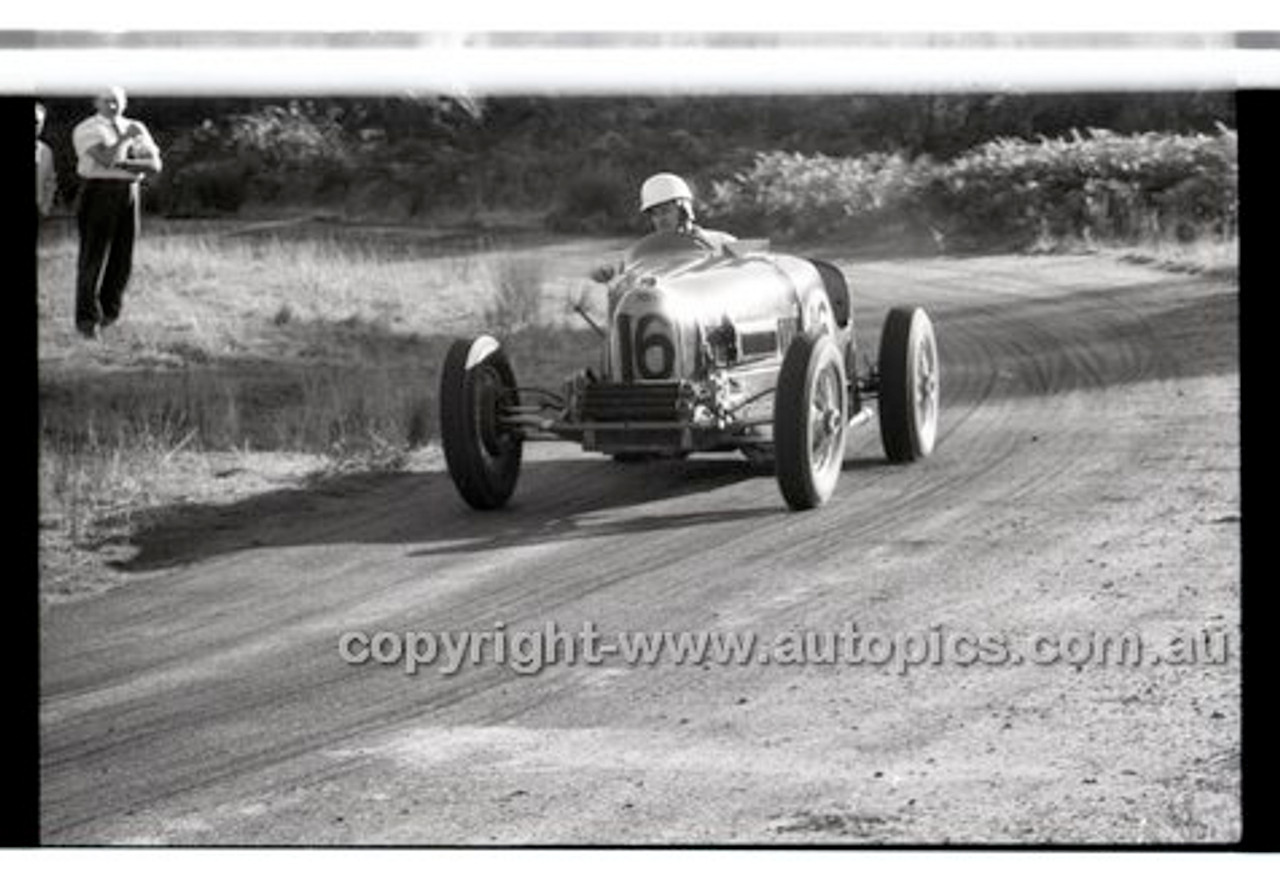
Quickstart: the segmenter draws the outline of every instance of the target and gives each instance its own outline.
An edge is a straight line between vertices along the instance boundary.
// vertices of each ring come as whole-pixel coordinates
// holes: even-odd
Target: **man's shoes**
[[[84,339],[93,341],[98,339],[98,328],[96,324],[91,323],[89,324],[77,324],[77,330]]]

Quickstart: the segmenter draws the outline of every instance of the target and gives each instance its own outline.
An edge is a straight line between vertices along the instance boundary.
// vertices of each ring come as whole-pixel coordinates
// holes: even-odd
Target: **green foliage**
[[[758,153],[751,168],[726,181],[714,182],[707,204],[708,215],[725,226],[783,237],[793,236],[808,237],[830,232],[834,224],[851,220],[874,222],[880,216],[903,207],[928,179],[929,166],[923,162],[909,162],[900,154],[875,153],[853,158],[833,158],[820,154],[809,156],[788,152]]]
[[[573,175],[559,192],[557,207],[546,217],[546,224],[553,231],[572,233],[623,232],[633,225],[637,215],[633,191],[623,175],[615,170],[604,168]]]
[[[1238,176],[1236,132],[1222,128],[1217,135],[1146,134],[1124,137],[1099,129],[1065,138],[1031,141],[1004,139],[993,141],[959,157],[939,172],[931,185],[931,209],[948,229],[980,235],[1058,239],[1065,237],[1101,238],[1233,236],[1236,227]]]
[[[234,213],[242,207],[247,197],[249,182],[249,170],[243,162],[236,160],[209,160],[196,162],[170,171],[163,193],[166,212],[172,214],[186,216],[199,216],[212,213]]]
[[[310,166],[318,162],[344,161],[347,155],[344,132],[334,116],[321,112],[312,104],[294,102],[285,107],[269,106],[256,112],[231,117],[227,131],[226,141],[229,148],[242,157],[246,155],[259,159],[262,167],[273,169]]]
[[[165,151],[166,169],[150,191],[149,204],[167,214],[181,216],[235,212],[249,201],[285,201],[308,202],[345,186],[353,152],[340,121],[339,109],[322,110],[315,102],[294,102],[283,105],[268,105],[251,112],[227,116],[219,125],[210,120],[182,133]]]
[[[1238,196],[1237,135],[1222,125],[1217,134],[1144,134],[1124,137],[1101,129],[1054,139],[997,138],[942,164],[923,157],[909,163],[901,154],[841,158],[793,153],[759,153],[750,168],[713,185],[709,214],[740,229],[777,235],[809,237],[903,222],[951,235],[961,244],[1026,246],[1065,239],[1232,238],[1236,231]]]
[[[1203,138],[1170,135],[1212,131],[1214,121],[1232,122],[1235,110],[1229,93],[1094,94],[1071,97],[1040,95],[492,97],[480,102],[448,97],[151,100],[136,110],[156,130],[165,153],[166,171],[148,186],[150,208],[173,215],[226,214],[257,205],[308,206],[362,218],[455,220],[493,211],[539,213],[550,229],[580,234],[636,231],[635,194],[644,178],[658,170],[676,170],[692,182],[709,223],[735,229],[803,236],[838,228],[855,233],[901,222],[957,233],[978,228],[984,237],[1081,233],[1195,230],[1217,227],[1224,196],[1222,134]],[[54,105],[48,131],[56,146],[66,113]],[[1197,162],[1206,166],[1198,181],[1185,174]],[[1072,127],[1108,128],[1075,137]]]

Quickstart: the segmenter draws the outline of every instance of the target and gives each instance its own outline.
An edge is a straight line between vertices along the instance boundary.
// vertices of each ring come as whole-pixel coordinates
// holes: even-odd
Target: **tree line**
[[[150,209],[167,214],[233,214],[256,205],[284,204],[335,207],[355,213],[382,208],[397,217],[428,217],[441,210],[545,209],[551,222],[567,225],[593,208],[601,226],[617,225],[630,206],[635,185],[652,170],[676,169],[704,187],[750,165],[757,152],[783,151],[845,158],[882,152],[945,162],[995,138],[1058,138],[1089,127],[1119,133],[1215,133],[1218,126],[1235,127],[1234,97],[1229,93],[1202,93],[684,96],[317,97],[131,97],[129,113],[145,120],[165,150],[166,172],[147,190]],[[63,201],[73,200],[76,187],[70,131],[91,110],[88,100],[51,99],[45,137],[56,153]]]

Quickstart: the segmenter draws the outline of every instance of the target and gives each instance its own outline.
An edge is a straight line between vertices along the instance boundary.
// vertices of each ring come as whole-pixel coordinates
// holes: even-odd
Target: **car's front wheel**
[[[476,509],[495,509],[505,505],[515,488],[522,459],[523,440],[520,432],[502,424],[502,410],[515,400],[516,381],[510,362],[497,340],[490,336],[481,336],[472,340],[457,340],[451,346],[446,356],[440,380],[439,403],[441,434],[447,466],[457,489],[466,502]]]
[[[789,346],[778,378],[775,405],[774,436],[775,472],[780,489],[788,505],[795,510],[812,509],[825,503],[834,492],[843,463],[848,417],[847,377],[842,354],[829,335],[800,334]]]

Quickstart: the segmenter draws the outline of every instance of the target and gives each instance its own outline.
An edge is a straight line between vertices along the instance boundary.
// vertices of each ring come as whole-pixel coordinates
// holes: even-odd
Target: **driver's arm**
[[[589,275],[592,280],[598,283],[606,284],[623,273],[626,265],[626,258],[619,258],[615,261],[602,263],[591,271]]]
[[[694,235],[701,244],[714,251],[722,253],[726,251],[728,244],[738,242],[735,236],[722,231],[708,230],[698,227]]]

